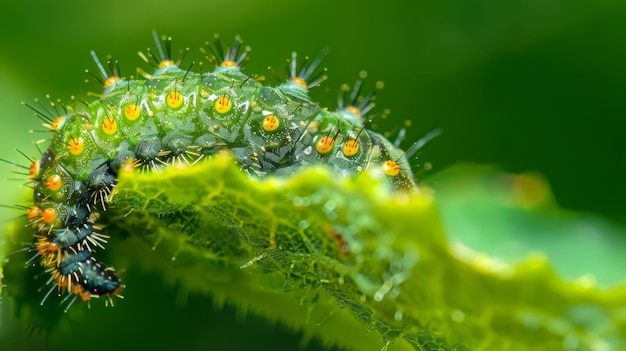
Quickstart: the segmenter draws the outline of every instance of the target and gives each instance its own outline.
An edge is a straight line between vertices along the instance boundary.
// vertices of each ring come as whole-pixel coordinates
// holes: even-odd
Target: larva
[[[41,262],[51,274],[50,283],[84,299],[118,296],[123,286],[114,271],[94,258],[94,249],[103,248],[109,236],[99,232],[97,211],[105,211],[121,167],[133,167],[149,173],[177,164],[191,166],[226,148],[250,177],[263,177],[270,174],[288,175],[307,165],[325,164],[340,176],[354,176],[369,169],[378,169],[392,189],[402,191],[414,188],[415,182],[405,153],[381,135],[367,129],[364,116],[372,107],[372,93],[359,100],[362,82],[358,80],[354,89],[340,96],[338,109],[333,112],[311,101],[307,91],[325,79],[317,69],[318,61],[298,63],[294,53],[289,63],[287,80],[275,87],[264,85],[241,70],[249,51],[238,38],[224,50],[219,42],[202,50],[216,66],[212,72],[199,73],[181,67],[182,58],[172,59],[169,37],[163,44],[155,34],[157,53],[149,52],[145,59],[154,59],[156,69],[144,79],[125,79],[111,62],[108,69],[93,55],[102,75],[103,94],[79,111],[67,111],[61,116],[50,116],[36,111],[52,131],[51,142],[40,158],[32,163],[29,174],[34,187],[33,203],[26,213],[35,230],[36,248]]]

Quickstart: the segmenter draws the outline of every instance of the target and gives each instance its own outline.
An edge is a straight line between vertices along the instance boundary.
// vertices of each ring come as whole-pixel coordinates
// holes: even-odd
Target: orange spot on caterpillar
[[[117,130],[117,123],[113,118],[109,117],[107,117],[102,123],[102,129],[106,134],[110,135],[114,134]]]
[[[107,88],[111,86],[116,84],[119,80],[119,77],[115,76],[111,76],[105,80],[104,85],[103,83],[104,88]]]
[[[123,164],[121,168],[121,171],[126,173],[131,172],[136,168],[140,167],[142,163],[141,164],[141,160],[139,160],[132,158],[127,158]]]
[[[214,106],[215,111],[221,114],[223,114],[229,112],[232,108],[232,104],[231,100],[227,97],[225,96],[221,96],[215,101]]]
[[[396,162],[392,160],[388,160],[382,164],[382,169],[384,174],[391,176],[397,176],[400,172],[401,169],[397,162]]]
[[[133,121],[140,117],[141,112],[140,108],[136,105],[134,104],[130,104],[126,106],[124,110],[124,114],[125,118],[131,121]]]
[[[273,114],[270,114],[264,117],[263,121],[262,126],[265,131],[273,131],[277,130],[280,126],[280,120],[277,116]]]
[[[161,68],[169,67],[170,66],[175,65],[174,61],[170,60],[164,60],[160,62],[159,61],[158,67]]]
[[[62,184],[62,180],[60,176],[56,174],[50,176],[47,180],[45,185],[48,189],[53,191],[57,191],[61,188]]]
[[[358,108],[354,106],[350,105],[351,106],[347,106],[345,109],[351,113],[352,113],[358,116],[361,116],[361,110]]]
[[[42,263],[46,266],[52,266],[61,260],[62,253],[57,245],[49,241],[47,236],[37,236],[37,242],[35,245],[39,255],[42,256]]]
[[[329,136],[325,136],[323,137],[317,141],[316,145],[316,149],[321,155],[326,154],[333,150],[332,149],[334,145],[334,138]]]
[[[48,223],[49,223],[53,222],[56,218],[56,210],[53,208],[45,208],[41,213],[41,215],[43,222]]]
[[[36,206],[31,206],[27,211],[27,216],[28,220],[32,222],[33,221],[37,219],[41,214],[41,210],[40,208]]]
[[[167,106],[173,109],[176,109],[182,106],[184,100],[182,95],[180,92],[176,91],[171,91],[166,97],[166,102]]]
[[[82,301],[89,301],[91,298],[91,294],[87,291],[81,286],[77,284],[73,284],[75,285],[72,285],[72,293],[80,296]]]
[[[39,251],[40,255],[45,256],[52,252],[56,252],[60,250],[60,248],[55,244],[48,241],[48,238],[44,237],[40,237],[36,245],[36,247]]]
[[[220,66],[227,67],[236,67],[238,66],[236,62],[232,60],[225,60],[221,62]]]
[[[292,80],[291,81],[296,84],[304,88],[305,89],[307,89],[307,84],[305,80],[303,78],[299,77],[294,77],[290,79]]]
[[[342,151],[345,156],[349,157],[353,156],[357,154],[359,150],[359,144],[357,140],[355,139],[349,139],[344,146]]]
[[[64,121],[65,120],[65,116],[62,116],[55,118],[52,122],[50,126],[52,130],[58,130],[61,125]]]
[[[68,144],[68,148],[69,152],[73,155],[79,155],[83,152],[84,148],[84,143],[82,139],[83,138],[72,138]]]
[[[39,161],[33,161],[30,166],[29,171],[30,180],[31,179],[33,179],[39,176],[40,168],[40,166]]]

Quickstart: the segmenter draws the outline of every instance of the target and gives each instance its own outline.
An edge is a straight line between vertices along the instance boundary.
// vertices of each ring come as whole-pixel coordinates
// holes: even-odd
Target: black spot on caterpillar
[[[100,97],[78,112],[66,111],[59,117],[34,110],[53,132],[50,144],[39,159],[32,162],[29,173],[34,189],[33,203],[26,213],[35,231],[37,254],[51,275],[49,282],[54,283],[47,296],[56,288],[87,301],[94,297],[105,297],[112,303],[112,296],[118,296],[123,286],[114,271],[94,258],[94,248],[103,248],[108,238],[97,225],[98,211],[106,211],[120,168],[129,166],[150,173],[177,164],[192,166],[224,149],[229,150],[249,177],[262,177],[269,174],[288,175],[307,165],[325,164],[339,176],[354,176],[366,170],[377,170],[391,188],[397,191],[410,190],[416,186],[407,158],[421,145],[417,144],[406,153],[381,135],[366,128],[365,114],[373,107],[373,92],[361,98],[362,79],[358,81],[352,91],[343,90],[337,111],[329,111],[311,100],[307,92],[326,78],[317,68],[319,61],[298,63],[294,52],[288,65],[288,79],[275,87],[263,85],[253,77],[241,72],[249,51],[239,39],[224,49],[218,41],[202,51],[216,66],[212,72],[201,73],[180,67],[184,54],[176,60],[172,59],[170,39],[161,40],[155,35],[157,54],[142,55],[146,61],[154,60],[155,71],[151,74],[143,73],[145,79],[126,79],[120,75],[118,67],[109,61],[108,70],[92,52],[102,78],[95,76],[105,88]]]

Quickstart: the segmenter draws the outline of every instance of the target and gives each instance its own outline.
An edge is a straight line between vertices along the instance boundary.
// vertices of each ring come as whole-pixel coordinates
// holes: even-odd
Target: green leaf
[[[550,267],[545,255],[533,254],[512,263],[473,250],[456,240],[450,241],[444,235],[444,227],[432,192],[427,189],[406,194],[392,194],[375,174],[365,174],[355,179],[340,179],[324,168],[309,168],[287,178],[268,177],[259,181],[247,178],[226,154],[187,168],[172,168],[151,175],[133,171],[122,174],[111,206],[100,220],[106,224],[105,233],[112,236],[107,252],[117,268],[136,266],[159,273],[187,294],[197,293],[211,295],[215,300],[287,325],[328,344],[354,350],[507,350],[610,350],[623,348],[626,316],[626,285],[600,291],[588,280],[564,281]],[[139,250],[125,239],[129,234],[138,238],[154,250]],[[19,272],[6,281],[15,299],[25,303],[19,288],[11,286]],[[122,276],[130,293],[135,282]],[[442,206],[444,217],[450,217],[449,207]],[[446,185],[446,176],[440,178],[440,189]],[[134,303],[127,298],[119,309]],[[441,195],[445,205],[455,202]],[[522,214],[526,209],[517,205],[517,211]],[[38,312],[31,306],[31,317]],[[37,303],[42,296],[34,294]]]

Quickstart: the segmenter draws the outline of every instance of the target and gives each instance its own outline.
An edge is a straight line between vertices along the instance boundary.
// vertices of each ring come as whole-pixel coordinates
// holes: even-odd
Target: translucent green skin
[[[314,103],[309,97],[305,88],[293,82],[286,82],[277,87],[263,86],[234,67],[217,67],[214,72],[201,74],[182,70],[174,65],[156,70],[150,79],[129,81],[119,80],[105,90],[101,98],[88,105],[82,112],[66,116],[57,128],[50,147],[39,162],[40,170],[35,186],[34,206],[41,209],[54,208],[56,219],[47,225],[39,225],[38,234],[53,242],[55,238],[49,227],[71,230],[86,224],[101,189],[114,187],[117,170],[128,159],[136,160],[146,170],[151,171],[168,164],[191,163],[224,149],[229,149],[246,173],[254,177],[275,173],[289,175],[305,165],[328,164],[338,176],[353,176],[368,169],[380,172],[393,189],[406,190],[416,187],[404,154],[380,135],[364,129],[359,116],[347,110],[330,112]],[[60,260],[51,263],[57,273],[64,276],[92,296],[111,295],[118,286],[110,281],[116,276],[102,264],[90,264],[83,258],[86,273],[68,274],[67,269],[59,273]],[[334,145],[330,152],[321,155],[316,149],[316,144],[322,137],[333,137]],[[399,174],[389,175],[382,172],[382,164],[388,160],[396,161],[400,168]],[[278,117],[279,127],[275,130],[265,130],[263,120],[270,113]],[[342,151],[343,144],[355,139],[360,147],[355,155],[347,156]],[[46,186],[46,178],[58,174],[62,180],[61,189],[53,190]],[[71,256],[83,249],[84,241],[63,247],[63,254]],[[168,106],[167,95],[174,92],[180,93],[184,102],[179,106]],[[124,112],[130,103],[139,106],[140,116],[133,121]],[[233,104],[229,111],[216,111],[215,102],[225,97]],[[72,152],[71,145],[82,144],[82,150]],[[116,124],[116,129],[107,133],[106,124]]]
[[[215,72],[202,74],[188,73],[174,66],[156,70],[152,79],[143,81],[121,81],[105,91],[102,98],[89,105],[82,114],[84,118],[68,118],[51,145],[56,155],[66,154],[66,146],[72,138],[81,135],[86,144],[84,153],[61,161],[64,167],[76,180],[84,181],[91,170],[90,161],[109,161],[115,157],[121,141],[125,140],[132,151],[139,141],[153,137],[161,140],[183,135],[186,140],[185,147],[194,146],[204,154],[211,154],[222,148],[231,149],[245,170],[252,174],[263,175],[281,168],[294,170],[305,164],[327,163],[340,175],[354,175],[372,167],[376,167],[388,159],[394,159],[401,167],[400,175],[386,178],[395,189],[408,189],[414,187],[411,172],[402,152],[378,134],[363,129],[362,124],[356,122],[359,118],[344,118],[348,111],[330,112],[313,103],[302,86],[289,82],[276,87],[262,86],[235,68],[218,68]],[[323,156],[315,151],[315,144],[319,138],[336,135],[336,142],[332,154]],[[281,121],[281,127],[275,131],[266,131],[262,128],[263,112],[275,114]],[[141,106],[141,117],[133,122],[123,118],[123,108],[131,102]],[[184,104],[175,110],[165,104],[166,94],[176,90],[184,97]],[[358,154],[348,157],[342,154],[341,145],[357,136],[360,147]],[[233,103],[233,109],[223,114],[216,112],[213,106],[216,98],[227,96]],[[105,134],[100,127],[106,117],[118,120],[119,132],[112,135]],[[163,145],[164,151],[176,151],[175,147]],[[84,127],[84,120],[95,128],[88,130]]]

